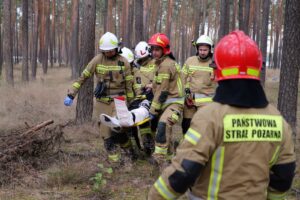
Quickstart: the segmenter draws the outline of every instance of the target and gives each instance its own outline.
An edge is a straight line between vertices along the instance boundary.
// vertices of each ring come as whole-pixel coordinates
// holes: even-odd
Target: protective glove
[[[64,105],[67,106],[71,106],[73,102],[73,98],[68,95],[64,100]]]

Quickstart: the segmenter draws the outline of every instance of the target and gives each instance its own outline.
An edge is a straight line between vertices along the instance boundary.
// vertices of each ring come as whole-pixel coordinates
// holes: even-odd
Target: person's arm
[[[127,100],[128,102],[132,101],[134,97],[133,86],[133,75],[130,64],[126,61],[125,64],[125,87]]]
[[[148,197],[149,200],[169,199],[176,199],[187,191],[189,187],[193,186],[196,180],[200,175],[202,170],[214,152],[219,152],[224,153],[224,149],[221,147],[217,149],[216,125],[213,121],[206,119],[202,115],[198,114],[193,119],[190,128],[185,135],[183,141],[177,149],[176,155],[172,161],[171,165],[165,169],[160,177],[159,177],[150,190]]]
[[[154,79],[156,86],[157,84],[156,90],[154,94],[154,96],[149,112],[154,115],[157,115],[160,110],[161,110],[163,102],[164,103],[167,99],[169,94],[169,90],[170,78],[171,80],[174,76],[176,72],[176,68],[174,64],[173,66],[161,66],[157,73],[156,74]]]
[[[268,195],[267,200],[282,200],[286,199],[287,193],[291,186],[295,173],[295,168],[296,164],[295,161],[295,157],[294,146],[292,138],[292,132],[290,127],[284,120],[284,127],[287,127],[283,135],[283,139],[282,144],[277,147],[270,164],[271,165],[269,186],[268,189]]]
[[[99,59],[99,55],[97,56],[95,56],[88,64],[83,71],[78,79],[74,82],[73,82],[72,86],[68,92],[68,96],[73,98],[73,100],[76,96],[79,90],[86,80],[92,76],[94,74],[97,63],[97,62]]]

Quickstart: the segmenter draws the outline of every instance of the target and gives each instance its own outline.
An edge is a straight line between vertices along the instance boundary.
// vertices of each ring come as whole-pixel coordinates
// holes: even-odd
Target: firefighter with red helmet
[[[161,167],[165,165],[168,157],[168,153],[172,153],[172,148],[173,144],[172,137],[172,126],[178,122],[181,116],[183,108],[183,89],[180,77],[180,67],[176,62],[174,58],[170,49],[170,44],[168,37],[164,34],[160,33],[156,33],[150,38],[148,43],[151,48],[152,57],[155,59],[156,69],[153,85],[153,90],[154,96],[149,112],[153,119],[158,119],[157,128],[155,139],[155,150],[153,154],[152,161],[157,164]]]
[[[147,199],[175,199],[187,191],[189,199],[228,199],[232,200],[249,199],[286,199],[286,193],[291,186],[295,169],[295,155],[291,129],[278,110],[273,106],[269,104],[259,80],[262,63],[261,53],[256,43],[241,31],[234,31],[221,39],[215,50],[216,78],[219,84],[212,103],[197,111],[192,120],[191,125],[177,151],[176,157],[173,158],[172,163],[162,174],[151,189]]]

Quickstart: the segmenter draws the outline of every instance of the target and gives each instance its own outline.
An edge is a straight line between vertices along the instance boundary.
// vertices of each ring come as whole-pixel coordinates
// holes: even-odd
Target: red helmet
[[[155,34],[149,39],[148,44],[151,46],[158,46],[162,48],[163,49],[163,53],[165,54],[169,54],[171,53],[170,48],[170,44],[169,46],[170,42],[169,39],[165,34],[161,33],[157,33]]]
[[[242,31],[236,30],[227,35],[220,40],[215,49],[215,62],[217,66],[216,71],[216,77],[217,81],[225,80],[230,79],[253,79],[260,80],[260,73],[262,66],[262,55],[256,43],[248,36]]]

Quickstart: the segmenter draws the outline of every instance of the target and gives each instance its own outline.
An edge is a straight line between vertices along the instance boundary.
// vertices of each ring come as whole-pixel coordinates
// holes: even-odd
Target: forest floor
[[[34,125],[50,119],[54,119],[54,124],[49,127],[64,125],[63,132],[63,141],[60,147],[60,151],[50,157],[41,157],[39,162],[37,162],[37,166],[21,167],[6,176],[10,177],[5,184],[0,187],[0,200],[59,200],[68,199],[72,200],[81,199],[145,199],[149,189],[156,179],[158,175],[158,171],[144,159],[140,159],[133,163],[128,163],[117,169],[111,169],[105,157],[102,139],[100,137],[97,127],[97,118],[95,115],[92,122],[79,126],[72,123],[75,115],[76,103],[76,99],[72,107],[64,107],[63,101],[68,89],[72,83],[70,76],[71,72],[69,68],[49,68],[48,75],[43,75],[39,66],[37,79],[26,84],[22,83],[18,78],[21,74],[20,66],[16,66],[15,75],[16,79],[14,88],[7,86],[0,78],[0,136],[4,134],[8,134],[16,130],[23,130],[25,126],[24,123]],[[271,103],[276,104],[279,84],[278,71],[269,70],[267,74],[266,92]],[[298,165],[297,174],[294,182],[293,187],[300,190],[300,133],[296,141],[296,146]],[[295,192],[290,192],[288,199],[296,199]],[[298,104],[298,125],[300,122],[300,104]],[[95,181],[94,177],[98,177],[97,181]],[[178,130],[176,134],[181,134]],[[186,199],[185,196],[180,199]]]

